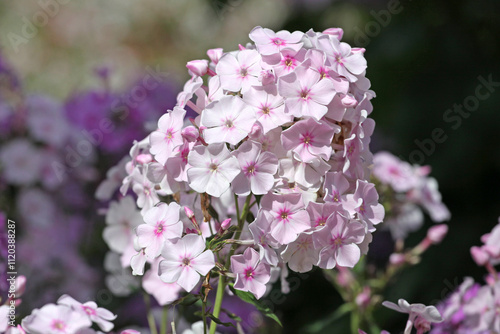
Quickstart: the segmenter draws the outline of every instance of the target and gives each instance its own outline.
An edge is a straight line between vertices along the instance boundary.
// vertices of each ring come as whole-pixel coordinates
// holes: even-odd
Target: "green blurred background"
[[[344,40],[352,45],[366,48],[367,74],[377,95],[372,116],[377,123],[372,150],[388,150],[406,160],[432,166],[432,175],[438,180],[444,201],[452,213],[449,235],[441,245],[431,248],[423,257],[422,263],[406,271],[387,293],[387,299],[405,298],[411,302],[436,303],[459,284],[466,275],[481,281],[483,273],[473,262],[469,254],[469,247],[480,244],[479,237],[495,225],[500,214],[500,46],[500,0],[413,1],[375,0],[354,1],[246,0],[145,0],[141,1],[123,0],[60,0],[45,25],[39,13],[48,1],[27,1],[1,0],[0,5],[0,40],[2,52],[20,74],[28,91],[41,92],[62,98],[77,89],[92,87],[96,80],[92,72],[95,67],[105,65],[112,67],[111,84],[118,89],[129,83],[148,66],[159,67],[181,86],[188,77],[185,64],[188,60],[206,58],[206,48],[222,47],[228,51],[248,42],[248,32],[258,24],[275,30],[322,30],[331,27],[342,27],[345,33]],[[285,333],[303,332],[303,326],[330,314],[339,304],[340,299],[318,271],[314,271],[307,280],[295,276],[293,291],[276,303],[276,310],[285,323]],[[386,329],[402,328],[404,319],[382,309],[379,314]],[[475,100],[476,89],[481,83],[480,77],[493,82],[489,97]],[[464,116],[446,110],[468,102],[472,111]],[[432,132],[439,127],[447,138],[444,142],[431,144]],[[39,25],[38,32],[29,37],[23,31],[27,25],[26,20]],[[415,245],[426,233],[422,230],[411,235],[407,245]],[[344,333],[342,320],[324,332]],[[431,154],[425,154],[415,141],[425,142]]]

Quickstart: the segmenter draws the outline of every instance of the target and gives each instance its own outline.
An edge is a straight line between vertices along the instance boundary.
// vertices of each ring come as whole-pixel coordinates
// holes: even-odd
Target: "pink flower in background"
[[[103,232],[103,238],[111,250],[120,254],[124,252],[126,248],[131,246],[133,242],[134,230],[136,227],[143,223],[143,218],[139,211],[136,207],[133,198],[127,195],[118,202],[112,201],[106,215],[106,226]]]
[[[299,160],[306,163],[316,158],[321,158],[328,161],[332,152],[331,143],[334,133],[334,129],[327,124],[317,121],[312,118],[307,119],[296,123],[286,130],[282,132],[281,138],[283,146],[286,150],[291,150],[295,153]]]
[[[251,107],[245,103],[242,99],[236,96],[225,96],[218,101],[211,104],[203,111],[201,118],[201,126],[206,127],[203,131],[203,138],[207,144],[227,142],[232,145],[235,145],[247,136],[251,130],[256,120],[255,114]]]
[[[285,103],[285,112],[297,117],[301,117],[310,116],[319,121],[328,111],[327,105],[331,102],[336,93],[334,89],[333,84],[330,80],[321,80],[321,75],[317,72],[305,66],[300,66],[293,72],[287,75],[280,77],[278,84],[279,94],[286,98]]]
[[[254,41],[257,48],[260,53],[264,55],[270,55],[278,53],[283,49],[288,48],[293,50],[298,51],[302,46],[301,40],[305,33],[298,31],[291,33],[284,30],[276,32],[269,29],[257,26],[250,32],[249,36],[252,41]]]
[[[393,155],[387,152],[379,152],[374,155],[373,161],[374,165],[373,170],[373,174],[381,181],[386,184],[390,184],[393,189],[398,192],[405,192],[416,186],[418,179],[410,164],[400,160]]]
[[[271,233],[272,237],[282,244],[287,244],[297,239],[298,234],[310,228],[309,217],[300,194],[285,194],[281,195],[271,194],[267,194],[261,200],[262,209],[267,211],[272,215],[271,228]]]
[[[314,234],[314,241],[317,248],[320,248],[318,266],[325,269],[332,269],[337,265],[343,267],[353,267],[359,261],[361,253],[360,249],[358,245],[364,240],[366,234],[364,225],[357,221],[352,221],[337,212],[330,215],[327,220],[324,228]]]
[[[343,206],[349,211],[351,215],[357,214],[358,217],[371,224],[379,224],[383,220],[385,213],[384,207],[380,204],[378,202],[379,197],[374,184],[362,180],[358,180],[356,184],[356,190],[354,194],[346,196],[346,201]]]
[[[235,54],[228,53],[221,57],[216,66],[216,71],[220,78],[221,86],[224,89],[233,92],[237,92],[241,90],[243,92],[247,91],[252,86],[260,84],[258,78],[262,69],[260,64],[261,56],[256,50],[244,50],[238,52]]]
[[[117,317],[113,313],[106,309],[97,306],[96,302],[90,301],[82,304],[70,296],[68,295],[63,295],[58,299],[57,303],[60,305],[65,305],[70,307],[77,312],[87,315],[91,321],[97,324],[102,331],[108,332],[112,330],[114,326],[112,322]]]
[[[137,236],[137,242],[140,248],[145,248],[145,254],[150,258],[154,258],[160,255],[164,244],[168,240],[179,238],[182,236],[183,229],[183,225],[179,218],[180,214],[180,206],[175,202],[168,204],[162,202],[158,205],[146,211],[143,217],[146,224],[139,225],[136,230]]]
[[[230,152],[224,144],[221,143],[217,144],[211,144],[207,146],[197,146],[188,154],[188,162],[191,166],[187,171],[189,186],[194,190],[200,193],[207,193],[212,196],[219,197],[229,188],[230,184],[240,172],[239,164],[236,158],[230,155]]]
[[[158,257],[151,265],[151,269],[146,272],[142,280],[142,286],[144,290],[155,298],[159,305],[167,305],[180,298],[180,293],[182,289],[177,283],[167,283],[163,282],[158,274],[160,261]]]
[[[90,327],[92,323],[88,316],[82,312],[78,312],[65,305],[46,304],[42,308],[33,310],[31,314],[22,320],[22,326],[29,334],[73,334],[79,331]]]
[[[15,185],[28,185],[33,183],[40,178],[41,164],[40,153],[36,147],[29,141],[25,139],[20,138],[12,140],[0,149],[0,163],[2,166],[2,173],[6,180],[6,181]]]
[[[313,265],[317,265],[319,258],[319,250],[314,245],[313,241],[312,232],[302,232],[296,240],[287,245],[285,249],[281,254],[284,262],[287,263],[291,270],[301,273],[307,272],[313,269]]]
[[[418,329],[417,325],[429,327],[428,331],[430,328],[430,323],[437,323],[442,322],[442,317],[438,310],[433,306],[426,306],[423,304],[409,304],[405,299],[399,299],[397,304],[387,301],[383,301],[382,305],[398,312],[405,313],[409,314],[409,318],[405,329],[404,334],[410,334],[413,326],[414,326]]]
[[[214,255],[211,250],[206,250],[205,239],[201,236],[194,234],[188,234],[183,237],[164,247],[161,253],[164,259],[159,266],[159,274],[162,281],[166,283],[176,283],[189,293],[196,285],[200,279],[200,275],[205,275],[215,266]]]
[[[155,157],[156,160],[162,164],[165,164],[168,158],[174,155],[174,149],[183,144],[183,139],[181,133],[186,112],[183,108],[175,107],[174,110],[169,111],[160,118],[158,122],[158,130],[151,133],[150,138],[150,142],[151,146],[150,151]]]
[[[238,149],[233,152],[233,155],[237,158],[240,165],[241,171],[235,178],[232,183],[232,190],[238,195],[247,195],[251,192],[256,195],[265,195],[273,186],[275,181],[274,178],[274,174],[276,174],[278,166],[278,160],[273,153],[261,151],[261,144],[251,141],[245,141]]]
[[[264,294],[266,290],[266,284],[270,279],[270,269],[269,265],[260,261],[259,255],[253,248],[247,248],[243,255],[233,255],[231,258],[231,270],[236,276],[234,287],[236,289],[253,293],[257,299],[260,299]]]

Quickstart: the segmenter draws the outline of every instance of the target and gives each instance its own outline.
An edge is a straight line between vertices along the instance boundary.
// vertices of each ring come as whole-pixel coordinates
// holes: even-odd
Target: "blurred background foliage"
[[[411,1],[379,0],[342,1],[320,0],[190,0],[144,0],[139,2],[130,0],[62,0],[57,12],[38,32],[15,50],[9,32],[21,35],[25,18],[32,21],[44,1],[25,1],[1,0],[0,5],[0,39],[2,52],[21,76],[27,91],[40,92],[62,98],[74,91],[96,85],[92,71],[103,64],[112,68],[111,84],[118,89],[135,79],[148,66],[166,71],[180,87],[188,76],[185,65],[188,60],[206,58],[205,49],[219,47],[230,50],[249,41],[248,34],[253,27],[259,25],[276,30],[322,30],[331,27],[342,27],[345,33],[344,40],[352,45],[366,48],[367,75],[376,94],[373,117],[377,123],[372,150],[388,150],[407,161],[418,147],[415,141],[429,141],[434,128],[442,129],[447,139],[442,143],[435,143],[434,152],[415,162],[432,166],[432,175],[438,180],[444,201],[452,212],[449,235],[442,244],[430,249],[423,257],[422,263],[404,272],[386,294],[387,299],[405,298],[411,302],[435,303],[461,283],[464,276],[472,276],[481,282],[483,273],[473,262],[469,254],[469,247],[479,244],[479,237],[494,226],[500,213],[500,145],[497,137],[500,133],[500,19],[500,2],[496,0],[415,0]],[[292,292],[286,296],[276,295],[274,305],[285,326],[285,333],[305,332],[305,326],[326,317],[338,307],[340,298],[318,270],[309,274],[307,279],[292,275]],[[479,101],[479,106],[454,129],[444,118],[445,112],[474,94],[481,77],[498,83],[487,99]],[[382,309],[379,314],[386,329],[403,328],[404,316],[398,317]],[[341,320],[325,328],[321,332],[347,333],[348,323]],[[414,246],[426,235],[424,229],[411,235],[407,243]]]

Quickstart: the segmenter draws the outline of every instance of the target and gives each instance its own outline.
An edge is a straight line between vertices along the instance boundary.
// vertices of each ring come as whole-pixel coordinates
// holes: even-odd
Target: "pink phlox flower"
[[[435,178],[429,177],[422,180],[422,184],[415,192],[413,197],[417,199],[417,203],[421,204],[426,210],[429,214],[431,218],[434,222],[440,222],[445,221],[450,219],[451,214],[446,206],[442,201],[442,196],[438,189],[438,184]]]
[[[76,311],[65,305],[46,304],[39,309],[34,309],[31,314],[22,320],[22,326],[29,334],[73,334],[79,331],[90,327],[92,323],[87,315]]]
[[[258,300],[263,296],[266,290],[266,283],[268,283],[270,279],[270,268],[268,264],[261,262],[258,252],[251,248],[247,248],[242,255],[233,255],[231,258],[231,270],[237,277],[233,288],[244,291],[248,291],[255,295]]]
[[[269,264],[273,266],[277,265],[279,260],[275,249],[278,249],[280,245],[272,236],[270,233],[271,228],[272,216],[268,212],[260,210],[257,215],[256,220],[248,226],[256,245],[259,246],[260,260]]]
[[[135,168],[131,174],[131,179],[132,189],[137,196],[136,202],[138,206],[143,214],[160,201],[157,193],[155,190],[155,184],[147,178],[148,171],[148,167],[147,165],[143,167],[139,166]]]
[[[323,229],[326,225],[326,220],[327,222],[329,216],[335,212],[339,212],[339,210],[343,210],[339,206],[333,203],[326,202],[326,203],[309,202],[306,208],[310,218],[311,230],[319,230]]]
[[[166,283],[161,280],[158,274],[160,261],[158,257],[151,265],[151,269],[146,272],[142,280],[142,286],[144,290],[155,298],[159,305],[163,306],[171,303],[176,300],[180,297],[181,287],[176,283]]]
[[[262,198],[261,203],[262,209],[267,211],[272,215],[271,228],[271,234],[273,238],[283,245],[287,244],[297,239],[298,234],[310,228],[309,217],[304,205],[301,195],[296,193],[278,195],[269,193]]]
[[[373,168],[373,173],[383,184],[388,184],[397,192],[405,192],[415,187],[417,183],[417,179],[410,164],[399,159],[390,153],[383,151],[375,154],[373,160],[374,165]]]
[[[277,58],[277,63],[272,67],[277,77],[281,77],[282,76],[290,73],[294,71],[296,67],[298,67],[306,58],[306,49],[295,50],[288,48],[282,50],[279,54],[271,56],[266,56],[268,57],[263,56],[263,60],[270,57]],[[269,63],[273,63],[272,59]]]
[[[200,59],[202,60],[194,60],[187,62],[186,66],[188,69],[189,74],[193,77],[194,76],[203,76],[208,73],[209,67],[209,61],[205,59]]]
[[[331,67],[339,74],[347,78],[351,82],[357,81],[357,75],[361,75],[366,70],[367,66],[366,60],[361,52],[352,53],[350,46],[347,43],[341,42],[336,38],[328,36],[322,36],[318,38],[318,45],[320,49],[326,52]]]
[[[286,179],[278,179],[278,181],[273,189],[274,192],[278,194],[301,194],[303,202],[305,206],[312,201],[316,201],[318,198],[317,190],[318,192],[320,184],[317,188],[305,187],[296,182],[294,183],[289,183]]]
[[[153,258],[159,256],[165,242],[169,240],[180,238],[182,235],[183,229],[183,225],[180,219],[180,206],[175,202],[168,204],[161,202],[157,206],[153,207],[145,212],[144,217],[145,224],[139,225],[136,229],[136,233],[138,237],[138,246],[145,249],[145,253],[148,257]]]
[[[243,97],[244,101],[253,108],[257,118],[257,120],[262,126],[264,134],[273,129],[284,124],[292,121],[292,116],[284,113],[284,99],[278,94],[276,85],[269,85],[263,87],[255,86],[248,90]]]
[[[205,239],[201,236],[194,234],[189,234],[180,239],[176,240],[171,244],[165,245],[161,253],[164,260],[161,261],[159,267],[159,274],[162,281],[166,283],[172,283],[177,282],[185,291],[190,292],[200,280],[200,275],[205,276],[215,266],[214,253],[210,250],[206,250]]]
[[[133,243],[133,230],[138,226],[143,223],[142,215],[140,213],[136,208],[133,198],[130,195],[125,197],[121,198],[119,202],[113,201],[110,204],[105,218],[107,226],[104,229],[103,234],[103,238],[111,250],[117,253],[122,254],[129,245]]]
[[[289,153],[288,157],[279,160],[279,176],[284,179],[286,179],[288,183],[295,183],[301,186],[315,191],[319,189],[321,185],[322,178],[331,168],[331,166],[321,158],[313,158],[306,163],[296,159],[293,157],[293,153]]]
[[[147,177],[155,186],[155,190],[158,194],[165,195],[171,195],[181,190],[181,186],[178,180],[182,182],[182,171],[186,169],[186,163],[183,163],[183,159],[177,155],[168,159],[165,165],[158,162],[153,162],[148,165],[147,173]],[[185,152],[186,156],[189,152]],[[159,185],[159,190],[157,185]]]
[[[150,136],[150,142],[151,146],[150,151],[155,157],[156,160],[162,164],[166,163],[167,159],[173,155],[175,148],[183,144],[183,139],[181,133],[186,112],[183,108],[176,107],[172,110],[170,110],[159,119],[158,124],[158,130],[152,132]]]
[[[331,80],[322,80],[321,75],[314,70],[308,67],[309,62],[306,60],[302,65],[296,68],[294,72],[279,78],[278,85],[278,89],[281,96],[285,97],[285,112],[297,117],[310,116],[319,121],[328,111],[327,105],[331,102],[336,93]]]
[[[39,150],[29,141],[23,138],[19,138],[10,141],[0,149],[0,163],[2,166],[2,172],[3,176],[7,182],[16,185],[28,185],[33,183],[39,179],[41,170],[41,156]]]
[[[378,202],[379,196],[375,187],[375,185],[366,181],[358,179],[356,183],[356,189],[354,193],[346,196],[346,202],[342,204],[346,210],[348,210],[351,215],[357,215],[358,218],[368,223],[368,227],[371,232],[373,231],[372,226],[380,223],[384,219],[385,213],[384,207]]]
[[[190,101],[193,96],[194,92],[203,85],[203,81],[201,77],[193,77],[189,80],[188,80],[184,86],[183,91],[178,94],[177,99],[177,106],[181,108],[184,108],[188,102],[189,101]]]
[[[330,172],[326,174],[324,182],[324,189],[323,187],[325,193],[324,198],[326,202],[331,202],[340,206],[346,198],[347,192],[350,188],[349,182],[341,172]]]
[[[399,299],[397,304],[387,301],[383,301],[382,305],[398,312],[405,313],[409,314],[409,318],[406,326],[404,334],[410,334],[414,324],[418,324],[422,327],[426,322],[430,327],[430,323],[438,323],[442,322],[442,318],[440,312],[433,306],[426,306],[423,304],[409,304],[405,299]]]
[[[204,146],[195,146],[188,156],[188,162],[191,167],[187,171],[189,186],[198,193],[206,193],[212,196],[219,197],[229,188],[230,184],[240,172],[240,167],[236,158],[231,155],[225,144],[220,143]]]
[[[340,132],[340,128],[333,128],[325,123],[317,121],[311,117],[296,123],[286,130],[282,132],[281,139],[283,146],[286,150],[291,150],[296,154],[295,157],[299,160],[306,163],[316,158],[321,158],[328,161],[332,152],[332,149],[330,145],[336,130]]]
[[[108,170],[106,174],[106,179],[101,182],[98,187],[95,193],[95,198],[101,201],[106,201],[110,199],[113,195],[115,191],[119,188],[127,174],[125,169],[125,165],[130,161],[130,158],[125,156],[121,159],[119,163]]]
[[[249,139],[259,143],[262,145],[262,151],[267,151],[275,154],[278,158],[282,158],[287,156],[287,150],[284,149],[281,143],[281,137],[282,131],[281,126],[264,133],[262,126],[257,122],[249,135]]]
[[[115,320],[117,316],[108,310],[104,308],[98,307],[96,303],[92,301],[87,302],[82,304],[70,296],[68,295],[63,295],[58,299],[57,303],[60,305],[65,305],[70,307],[74,310],[88,316],[90,320],[98,325],[101,330],[108,332],[112,330],[114,326],[111,321]]]
[[[391,210],[391,215],[385,218],[382,228],[387,228],[389,229],[394,240],[402,239],[401,240],[406,238],[409,232],[417,231],[423,225],[424,221],[424,216],[422,210],[415,204],[406,202],[406,203],[399,205],[396,204],[392,206]]]
[[[281,254],[284,262],[287,263],[291,270],[301,273],[307,272],[313,269],[313,265],[317,264],[319,260],[319,250],[314,245],[312,231],[310,232],[304,232],[300,234],[296,240],[288,244],[285,249]]]
[[[313,235],[315,247],[320,249],[319,256],[318,266],[324,269],[331,269],[337,265],[343,267],[354,267],[359,261],[361,254],[360,249],[358,245],[364,240],[366,234],[364,225],[357,221],[351,220],[338,211],[330,215],[327,220],[324,228],[314,233]]]
[[[236,92],[242,91],[243,93],[249,89],[252,86],[260,84],[258,78],[262,69],[260,62],[261,62],[261,55],[255,50],[245,50],[234,53],[225,53],[220,59],[216,67],[216,71],[220,78],[221,87],[227,91]]]
[[[278,159],[272,152],[261,152],[261,144],[251,141],[246,141],[236,150],[232,154],[237,158],[240,165],[241,171],[235,178],[232,183],[232,188],[236,195],[247,195],[251,192],[256,195],[264,195],[274,186],[274,175],[276,174],[278,166]]]
[[[240,98],[236,96],[225,96],[218,101],[211,104],[204,110],[201,116],[201,126],[206,127],[203,132],[203,136],[206,143],[210,144],[226,142],[232,145],[235,145],[247,136],[251,130],[256,120],[256,116],[254,110]]]
[[[255,43],[257,49],[261,54],[266,55],[270,55],[275,54],[279,52],[285,48],[290,48],[296,51],[298,51],[302,46],[301,40],[305,33],[298,31],[291,33],[284,30],[276,32],[269,29],[257,26],[250,32],[249,36],[251,40]]]

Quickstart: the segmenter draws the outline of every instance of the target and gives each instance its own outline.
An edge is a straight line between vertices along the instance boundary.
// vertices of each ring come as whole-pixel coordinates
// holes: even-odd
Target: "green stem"
[[[217,318],[219,317],[221,309],[222,301],[224,295],[225,285],[224,276],[221,274],[219,274],[219,281],[217,289],[216,297],[213,311],[213,315]],[[215,321],[211,322],[210,330],[210,334],[215,334],[216,329],[217,325]]]
[[[150,296],[146,293],[143,294],[146,306],[147,312],[147,317],[148,323],[151,333],[152,334],[158,334],[158,333],[155,320],[151,310]]]
[[[350,321],[351,323],[351,333],[354,334],[358,334],[358,332],[360,321],[359,315],[357,307],[354,307],[352,312],[351,313]]]
[[[243,226],[245,222],[250,208],[250,204],[251,196],[247,197],[240,216],[240,214],[237,195],[235,195],[235,201],[236,209],[238,224],[238,230],[236,231],[234,239],[238,240],[241,235]],[[219,273],[219,281],[217,289],[216,298],[213,311],[213,315],[218,318],[220,313],[226,283],[223,275]],[[229,269],[230,263],[230,259],[236,250],[237,245],[233,245],[230,250],[227,257],[225,265],[226,265],[226,269]],[[217,324],[212,320],[210,327],[210,334],[214,334],[216,330]]]
[[[202,302],[202,309],[203,327],[203,334],[207,334],[207,327],[206,310],[206,302]]]
[[[161,334],[167,334],[168,316],[168,307],[166,306],[164,306],[162,312],[161,332]]]

